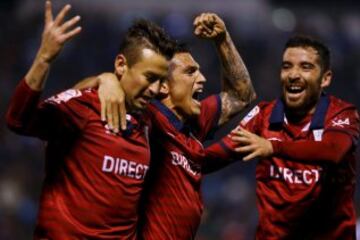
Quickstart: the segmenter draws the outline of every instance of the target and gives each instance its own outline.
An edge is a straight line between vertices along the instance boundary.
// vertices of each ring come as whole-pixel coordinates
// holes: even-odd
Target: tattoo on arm
[[[227,33],[225,38],[220,42],[217,43],[217,49],[221,60],[222,68],[223,79],[222,81],[223,87],[222,91],[220,95],[222,103],[222,111],[221,116],[219,120],[219,125],[223,124],[229,120],[232,116],[238,113],[246,107],[250,102],[254,100],[256,96],[248,71],[229,34]]]

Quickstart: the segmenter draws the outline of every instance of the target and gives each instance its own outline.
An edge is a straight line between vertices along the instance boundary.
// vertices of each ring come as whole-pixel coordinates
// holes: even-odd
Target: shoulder
[[[247,123],[256,118],[263,118],[271,114],[272,110],[275,105],[276,101],[274,99],[274,101],[267,102],[269,101],[261,101],[250,110],[241,121],[241,124],[245,126]]]
[[[357,114],[357,110],[356,106],[348,102],[334,96],[330,95],[329,98],[329,104],[328,113],[328,117],[333,117],[337,115],[345,112]]]
[[[89,89],[80,90],[74,89],[69,89],[59,93],[50,97],[44,101],[46,105],[47,104],[52,105],[58,107],[62,107],[78,109],[91,109],[97,111],[95,112],[99,112],[100,108],[100,104],[97,92],[97,90],[93,88],[89,88]]]

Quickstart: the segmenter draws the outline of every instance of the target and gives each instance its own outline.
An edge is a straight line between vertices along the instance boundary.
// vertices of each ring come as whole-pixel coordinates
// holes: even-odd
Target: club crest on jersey
[[[45,101],[45,102],[54,103],[60,104],[62,102],[66,102],[73,98],[82,96],[82,95],[81,91],[74,89],[70,89],[51,97],[46,100]]]
[[[316,141],[322,141],[323,130],[324,131],[325,130],[321,129],[316,129],[314,130],[313,131],[314,140]]]
[[[338,119],[332,120],[332,126],[335,127],[340,127],[344,128],[344,125],[350,125],[350,121],[349,118],[345,118],[347,119]]]
[[[260,110],[259,106],[255,106],[241,121],[241,124],[244,125],[245,125],[252,119],[260,112]]]

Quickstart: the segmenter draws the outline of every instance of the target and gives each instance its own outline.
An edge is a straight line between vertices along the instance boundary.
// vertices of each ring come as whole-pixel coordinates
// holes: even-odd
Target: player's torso
[[[308,164],[292,161],[288,159],[275,157],[259,160],[256,170],[258,204],[259,212],[259,227],[257,233],[257,239],[336,239],[331,235],[342,223],[340,215],[346,216],[351,223],[353,216],[352,196],[354,185],[353,180],[354,176],[354,160],[351,154],[339,165],[314,163]],[[338,109],[330,104],[324,119],[324,127],[311,129],[312,115],[299,124],[284,123],[283,127],[279,129],[274,129],[269,125],[272,107],[265,108],[262,113],[262,128],[258,130],[258,134],[270,140],[281,141],[297,141],[306,140],[321,141],[323,132],[331,122]],[[344,229],[350,226],[349,230],[353,229],[350,222]],[[329,236],[321,233],[331,233]],[[348,236],[353,236],[350,232]],[[349,237],[343,239],[353,239]]]
[[[190,129],[177,130],[166,118],[156,117],[158,122],[154,128],[152,140],[152,161],[151,170],[149,176],[149,185],[146,197],[144,209],[146,217],[145,221],[146,223],[142,231],[143,239],[193,239],[200,222],[203,206],[201,195],[201,166],[204,156],[204,149],[201,143]]]
[[[90,114],[88,122],[80,135],[73,138],[66,137],[57,141],[49,141],[47,148],[47,170],[45,183],[41,201],[39,221],[40,228],[61,229],[70,234],[106,239],[123,237],[131,240],[135,234],[135,226],[137,219],[137,209],[145,175],[149,167],[150,155],[147,133],[149,128],[145,125],[139,124],[130,132],[126,134],[113,134],[100,119],[98,112],[94,112],[94,114]],[[136,119],[132,118],[132,122],[137,123]]]

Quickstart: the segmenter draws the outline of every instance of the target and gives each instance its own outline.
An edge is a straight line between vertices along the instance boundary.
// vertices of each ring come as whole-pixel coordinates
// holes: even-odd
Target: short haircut
[[[130,67],[134,64],[140,60],[141,54],[141,49],[150,49],[164,56],[168,60],[172,58],[175,52],[176,42],[160,27],[154,23],[150,21],[141,19],[135,21],[131,27],[129,28],[123,41],[120,46],[120,51],[126,58],[128,66]]]
[[[320,65],[322,69],[322,73],[330,69],[331,60],[330,57],[330,52],[327,46],[321,42],[320,41],[308,36],[300,35],[295,35],[288,40],[285,45],[285,51],[287,48],[300,47],[305,48],[310,47],[317,51],[318,55],[319,55]]]
[[[180,42],[181,43],[177,42],[175,46],[175,53],[190,53],[190,49],[188,47],[186,43]]]

